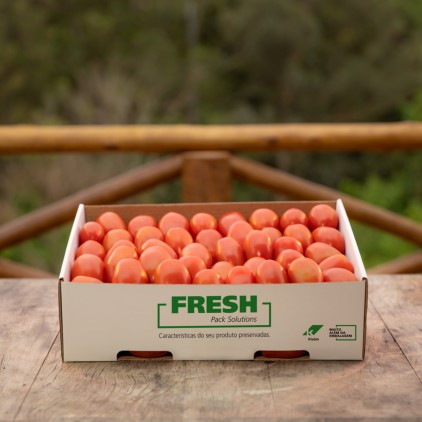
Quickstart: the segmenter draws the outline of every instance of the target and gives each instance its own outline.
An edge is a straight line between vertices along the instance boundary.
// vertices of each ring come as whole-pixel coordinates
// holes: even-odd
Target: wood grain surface
[[[419,379],[422,383],[422,293],[420,277],[409,275],[408,276],[382,277],[378,276],[370,279],[369,287],[370,295],[370,299],[384,323],[412,366]]]
[[[54,341],[58,336],[57,299],[57,280],[1,280],[0,285],[0,421],[7,420],[13,420],[30,389]]]
[[[61,363],[60,340],[57,336],[57,285],[55,281],[0,280],[1,317],[0,350],[2,361],[0,376],[0,421],[80,421],[106,420],[111,421],[136,420],[188,421],[239,420],[243,421],[280,420],[360,420],[416,421],[422,419],[420,400],[422,396],[421,367],[420,314],[422,287],[422,276],[371,277],[368,313],[368,330],[365,361],[126,361],[106,363]]]

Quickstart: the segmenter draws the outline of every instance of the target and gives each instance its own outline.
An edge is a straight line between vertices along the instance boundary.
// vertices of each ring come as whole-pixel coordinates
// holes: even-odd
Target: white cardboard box
[[[346,255],[354,265],[359,282],[346,282],[266,285],[177,285],[87,284],[70,282],[70,271],[78,244],[78,233],[85,221],[93,220],[105,210],[115,210],[127,221],[137,214],[149,214],[159,218],[170,210],[178,211],[190,218],[195,212],[206,211],[218,216],[227,211],[238,210],[248,217],[255,208],[268,207],[280,214],[289,207],[296,207],[307,211],[318,202],[289,202],[145,205],[95,206],[80,205],[75,218],[65,255],[59,282],[59,299],[63,361],[115,361],[121,352],[132,350],[141,351],[169,351],[175,360],[252,360],[263,350],[307,350],[310,359],[345,360],[360,360],[364,358],[366,331],[367,277],[351,227],[342,203],[339,199],[337,202],[323,201],[337,208],[340,218],[340,228],[346,240]]]

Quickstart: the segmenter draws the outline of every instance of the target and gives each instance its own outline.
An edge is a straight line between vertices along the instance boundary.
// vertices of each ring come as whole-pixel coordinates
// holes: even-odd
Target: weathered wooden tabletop
[[[278,361],[274,362],[250,361],[150,361],[99,363],[61,363],[58,328],[57,282],[53,280],[0,280],[0,421],[25,420],[55,421],[66,420],[159,420],[172,421],[209,420],[342,420],[422,420],[422,275],[414,276],[374,276],[370,278],[366,356],[364,361]]]

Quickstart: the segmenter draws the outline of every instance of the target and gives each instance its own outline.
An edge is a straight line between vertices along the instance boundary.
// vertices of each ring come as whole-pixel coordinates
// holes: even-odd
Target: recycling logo
[[[311,325],[303,334],[303,336],[309,336],[307,337],[315,336],[318,332],[323,326],[324,325]]]

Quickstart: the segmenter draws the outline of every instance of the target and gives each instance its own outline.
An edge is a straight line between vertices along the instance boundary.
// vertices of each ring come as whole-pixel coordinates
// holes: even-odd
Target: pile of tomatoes
[[[281,283],[298,283],[344,281],[357,281],[352,264],[345,255],[345,243],[343,235],[338,229],[339,217],[334,208],[325,204],[317,204],[308,213],[296,208],[290,208],[279,216],[273,210],[266,208],[255,209],[248,218],[236,211],[228,212],[217,218],[209,213],[197,213],[189,219],[177,212],[168,212],[158,220],[149,215],[138,215],[126,223],[117,213],[110,211],[102,213],[96,220],[85,223],[79,232],[79,244],[71,271],[71,281],[99,283],[214,284]]]

